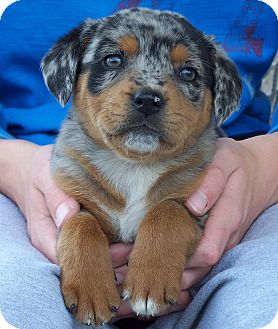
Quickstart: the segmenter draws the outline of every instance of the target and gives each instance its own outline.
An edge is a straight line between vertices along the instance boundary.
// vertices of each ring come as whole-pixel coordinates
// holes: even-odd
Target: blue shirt
[[[175,11],[186,17],[194,25],[207,34],[215,35],[217,41],[221,43],[231,59],[235,62],[240,73],[244,88],[238,109],[222,126],[229,136],[236,138],[242,138],[278,130],[278,110],[273,119],[273,126],[269,126],[270,112],[270,105],[268,100],[259,90],[262,78],[269,67],[277,50],[278,33],[276,16],[272,9],[264,3],[256,0],[185,0],[181,1],[131,0],[80,1],[76,0],[23,0],[16,2],[6,9],[0,22],[0,138],[18,138],[28,140],[40,144],[52,143],[66,114],[70,104],[62,109],[45,87],[40,70],[39,64],[42,57],[58,38],[66,33],[88,17],[98,18],[111,14],[120,9],[137,6]]]

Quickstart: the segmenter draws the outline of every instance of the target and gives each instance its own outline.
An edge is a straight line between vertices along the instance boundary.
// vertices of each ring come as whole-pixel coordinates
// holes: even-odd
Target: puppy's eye
[[[184,81],[189,82],[194,81],[196,79],[197,73],[197,72],[194,68],[190,67],[186,67],[182,69],[179,74],[181,79]]]
[[[104,63],[107,68],[119,68],[123,66],[123,59],[121,55],[117,54],[109,54],[111,55],[107,55],[104,59]]]

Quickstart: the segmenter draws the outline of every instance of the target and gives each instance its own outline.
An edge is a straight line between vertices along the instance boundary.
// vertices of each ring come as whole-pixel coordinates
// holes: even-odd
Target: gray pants
[[[278,204],[267,210],[257,219],[249,230],[240,244],[225,254],[220,261],[200,284],[194,288],[194,297],[192,302],[185,311],[158,318],[148,329],[187,329],[191,328],[206,329],[257,329],[264,326],[272,320],[277,311],[278,305]],[[27,234],[26,223],[16,206],[4,196],[0,194],[0,309],[9,323],[21,329],[83,329],[89,327],[77,325],[65,308],[59,286],[59,267],[51,263],[38,251],[31,245]],[[101,327],[105,329],[116,329],[117,324]]]

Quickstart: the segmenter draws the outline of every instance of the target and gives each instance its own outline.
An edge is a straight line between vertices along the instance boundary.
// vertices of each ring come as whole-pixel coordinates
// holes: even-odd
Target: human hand
[[[55,248],[57,237],[57,228],[65,221],[79,211],[79,204],[73,199],[68,196],[55,185],[50,172],[50,162],[52,145],[44,146],[39,146],[30,142],[15,139],[11,140],[0,140],[0,192],[3,193],[16,203],[27,220],[28,230],[32,244],[53,262],[57,262]]]
[[[29,174],[25,182],[25,189],[24,212],[27,222],[28,231],[32,244],[53,262],[57,263],[56,254],[56,243],[58,236],[58,230],[66,221],[80,211],[79,203],[57,187],[52,177],[50,169],[50,162],[52,149],[53,145],[47,145],[37,149],[31,158]]]
[[[57,262],[55,248],[57,237],[57,228],[73,215],[79,211],[79,204],[73,199],[68,196],[56,186],[51,176],[50,169],[50,162],[52,145],[42,147],[26,141],[20,140],[0,140],[0,172],[0,191],[6,195],[17,204],[27,220],[28,231],[32,244],[53,262]]]
[[[216,154],[198,191],[187,200],[185,205],[193,214],[199,216],[208,212],[209,215],[199,247],[189,261],[183,274],[183,289],[187,289],[202,279],[218,261],[224,252],[237,245],[255,219],[264,209],[277,202],[278,196],[276,179],[277,173],[277,135],[273,134],[252,138],[239,142],[227,138],[219,139]]]

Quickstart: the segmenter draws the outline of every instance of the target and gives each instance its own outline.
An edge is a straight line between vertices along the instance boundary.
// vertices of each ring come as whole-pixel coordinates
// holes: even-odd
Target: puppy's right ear
[[[41,68],[45,83],[51,92],[63,107],[70,98],[76,77],[79,64],[83,54],[95,31],[97,26],[96,21],[88,20],[79,26],[57,41],[57,42],[44,57],[41,62]]]

